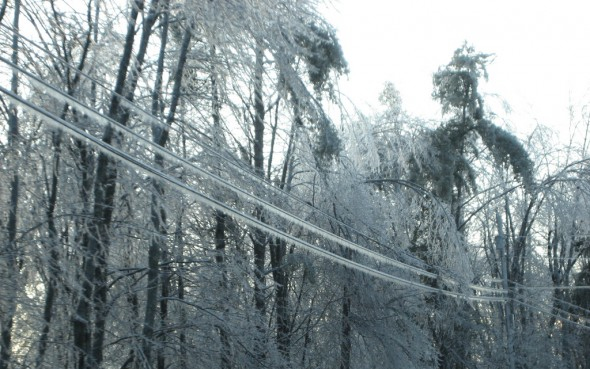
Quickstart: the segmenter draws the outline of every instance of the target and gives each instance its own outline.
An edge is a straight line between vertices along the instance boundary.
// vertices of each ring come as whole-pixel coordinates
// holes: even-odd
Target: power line
[[[39,117],[54,128],[67,130],[71,135],[91,144],[107,155],[119,159],[131,167],[153,178],[162,180],[205,205],[230,214],[248,224],[285,241],[292,243],[333,262],[378,278],[431,293],[438,293],[452,297],[485,302],[505,302],[509,300],[505,297],[487,296],[475,296],[434,287],[392,275],[348,259],[320,247],[313,245],[279,229],[262,222],[238,210],[143,162],[125,152],[105,143],[68,122],[59,118],[19,96],[1,87],[1,91],[20,106]],[[289,221],[315,233],[322,237],[354,250],[369,257],[430,278],[440,278],[440,276],[416,267],[392,259],[337,236],[249,193],[224,179],[196,166],[168,150],[164,150],[150,141],[82,103],[47,84],[18,66],[12,66],[52,91],[49,95],[62,101],[66,101],[90,116],[94,116],[97,123],[114,125],[121,132],[127,133],[145,144],[147,148],[164,155],[170,160],[187,165],[201,175],[241,195],[248,201],[256,203]],[[501,294],[506,291],[496,289],[470,285],[469,287],[478,290]],[[270,185],[270,189],[308,205],[307,202],[291,194],[280,191],[274,186]],[[236,166],[241,171],[253,175],[267,187],[270,184],[241,166]],[[324,213],[356,233],[363,235],[354,228],[328,214]],[[516,300],[515,302],[536,309],[540,307]],[[127,106],[135,111],[145,111],[131,103]],[[548,312],[549,314],[576,324],[580,324]],[[148,113],[159,125],[164,124]],[[590,288],[590,286],[569,286],[581,288]],[[312,206],[313,211],[322,211]],[[220,154],[221,159],[229,160]],[[196,143],[205,147],[201,141]],[[535,286],[523,288],[541,288]]]
[[[109,125],[124,133],[128,134],[144,144],[144,148],[152,149],[159,154],[189,170],[195,171],[200,175],[208,178],[233,191],[247,201],[252,201],[288,221],[332,241],[366,256],[404,270],[416,273],[420,275],[457,285],[461,283],[442,275],[438,275],[405,263],[395,260],[340,237],[291,214],[283,209],[257,197],[216,175],[204,169],[198,167],[194,164],[145,138],[139,135],[127,127],[110,118],[50,85],[31,73],[13,65],[0,56],[0,60],[16,68],[28,77],[34,85],[56,99],[69,104],[88,116],[93,117],[95,121],[104,127]],[[505,291],[483,286],[468,284],[469,288],[479,292],[504,294]]]
[[[278,215],[293,223],[297,224],[327,239],[331,240],[365,255],[403,269],[434,279],[446,278],[413,266],[392,259],[337,236],[290,214],[284,210],[266,202],[246,192],[234,185],[198,167],[175,154],[165,150],[140,136],[134,132],[83,104],[77,100],[43,81],[38,77],[18,66],[12,65],[9,61],[2,59],[5,63],[19,70],[30,78],[37,81],[31,83],[42,84],[44,89],[51,91],[50,95],[62,101],[66,100],[88,115],[93,116],[98,123],[104,125],[103,120],[107,120],[119,129],[131,135],[151,148],[166,156],[170,161],[181,161],[184,167],[187,165],[220,184],[246,197],[246,199],[252,201],[271,209]],[[155,117],[132,103],[127,102],[128,107],[136,111],[140,111],[149,117],[152,122],[160,125],[164,124]],[[468,286],[473,289],[482,292],[504,293],[495,289],[472,285]],[[60,58],[19,34],[22,37],[47,54],[60,61],[65,62]],[[363,234],[340,220],[333,218],[338,222],[358,233]],[[256,180],[261,181],[260,177],[246,170],[242,167],[237,168],[254,176]],[[84,73],[90,79],[100,84],[100,86],[108,90],[102,83]],[[306,204],[308,203],[289,194],[288,195]],[[273,186],[269,186],[273,190],[280,190]],[[455,280],[446,281],[456,284]],[[264,180],[263,185],[269,185]],[[227,160],[223,155],[219,156]],[[165,125],[166,129],[171,128]],[[315,207],[311,208],[317,211]],[[212,151],[217,154],[216,150]]]
[[[307,201],[291,193],[276,187],[266,179],[253,172],[252,168],[242,165],[240,161],[233,160],[233,155],[225,150],[225,154],[229,154],[231,158],[229,158],[217,149],[201,140],[194,142],[205,150],[228,163],[242,173],[246,174],[251,179],[263,186],[265,190],[269,190],[276,194],[289,198],[311,209],[311,210],[344,227],[379,246],[389,250],[394,250],[390,246],[385,245],[372,237],[367,235],[350,225],[314,206]],[[134,103],[127,100],[125,96],[118,94],[105,85],[103,81],[91,76],[85,72],[77,70],[84,78],[93,82],[112,95],[120,98],[122,104],[125,108],[129,109],[151,123],[175,132],[179,132],[178,128],[172,127],[165,124],[149,112],[139,107]],[[29,39],[25,36],[17,32],[7,25],[0,25],[16,34],[21,38],[25,40],[52,58],[67,67],[77,69],[77,67]],[[414,261],[428,268],[439,270],[444,274],[449,275],[453,273],[438,266],[431,266],[404,250],[395,250],[399,254]],[[433,273],[425,271],[424,268],[417,268],[423,270],[423,275],[432,278],[440,277]],[[35,76],[33,77],[52,89],[56,89]],[[12,66],[26,73],[21,67]],[[72,97],[64,94],[59,92],[68,98],[72,99]]]
[[[521,299],[524,298],[530,299],[537,296],[530,294],[526,296],[522,294],[518,294],[514,293],[514,296],[510,297],[509,298],[516,303],[523,305],[553,317],[582,327],[585,329],[590,329],[590,327],[586,324],[582,324],[572,320],[568,317],[574,317],[585,321],[589,320],[589,316],[573,313],[555,306],[549,306],[539,302],[539,299],[535,299],[537,306],[533,303],[527,303]],[[590,314],[590,310],[586,309],[582,307],[557,298],[554,296],[550,296],[551,301],[561,303],[588,314]],[[516,292],[516,290],[523,290],[523,292],[532,290],[526,286],[514,281],[507,281],[513,285],[518,285],[518,287],[509,287],[509,290]],[[499,283],[499,280],[491,280],[489,281]],[[565,315],[558,315],[553,312],[558,312]]]
[[[578,326],[586,330],[590,330],[590,326],[577,322],[565,317],[555,314],[552,312],[548,310],[538,306],[518,300],[519,299],[512,299],[514,302],[521,305],[532,309],[549,316],[553,317],[570,324]]]
[[[353,261],[316,246],[310,244],[294,236],[263,223],[258,220],[236,210],[221,202],[158,170],[103,142],[61,119],[2,88],[0,90],[27,110],[42,118],[45,122],[59,129],[66,128],[72,135],[90,143],[106,154],[118,158],[129,165],[153,178],[158,178],[167,182],[183,192],[192,196],[202,203],[215,209],[230,213],[237,218],[276,237],[292,243],[341,265],[354,269],[375,277],[410,287],[414,287],[426,292],[438,293],[456,298],[485,302],[504,302],[508,301],[506,297],[486,296],[475,296],[428,286],[418,282],[412,281],[386,273]],[[62,101],[66,100],[79,108],[84,112],[84,108],[92,109],[51,86],[45,85],[59,95]],[[563,317],[554,314],[536,306],[515,299],[516,302],[580,326],[587,327]],[[498,293],[505,291],[477,286],[469,286],[473,288]],[[147,141],[131,130],[124,129],[125,133],[129,133],[140,140]],[[92,114],[97,114],[97,122],[108,118],[94,110]],[[40,82],[38,78],[20,68],[16,67],[26,74]],[[170,152],[172,161],[182,159]],[[286,212],[282,209],[275,208],[283,216]],[[116,121],[110,121],[121,129],[126,127],[120,126]],[[320,235],[325,236],[326,231],[320,229]],[[221,185],[228,184],[221,178]],[[301,220],[306,226],[314,226]],[[189,162],[194,169],[200,169]],[[160,149],[154,146],[150,148]]]
[[[379,246],[387,249],[394,250],[389,246],[384,245],[379,241],[363,233],[352,226],[317,208],[301,198],[274,186],[265,179],[253,172],[251,168],[239,164],[241,163],[230,159],[216,149],[201,140],[195,142],[199,146],[215,156],[224,160],[239,171],[247,175],[256,182],[262,185],[264,189],[291,199],[309,208],[314,212],[326,217],[331,220]],[[86,78],[95,83],[111,95],[119,97],[123,106],[129,109],[151,123],[173,131],[178,132],[177,128],[171,127],[162,122],[157,118],[134,103],[129,101],[123,96],[116,93],[109,88],[105,86],[104,82],[97,79],[82,71],[76,71]],[[452,284],[459,284],[456,281],[403,262],[402,263],[388,257],[399,267],[433,279],[444,279]],[[70,68],[78,69],[67,61],[34,42],[6,25],[1,25],[7,29],[17,33],[17,35],[49,56]],[[35,79],[40,83],[70,100],[75,104],[81,104],[84,110],[89,108],[72,97],[60,91],[18,66],[15,66],[3,58],[6,63]],[[395,250],[399,254],[416,262],[427,268],[441,271],[443,275],[452,275],[453,273],[438,266],[430,265],[403,250]],[[483,292],[493,290],[486,287],[469,284],[470,288]],[[99,112],[98,122],[107,118]],[[172,153],[174,160],[183,160],[176,155]],[[130,134],[137,136],[134,131],[127,130]],[[387,257],[372,251],[368,251],[382,257]],[[114,124],[119,125],[117,121],[109,120]],[[193,164],[185,160],[191,167]],[[148,144],[153,144],[148,139]]]
[[[108,125],[115,126],[118,130],[131,135],[145,144],[145,148],[152,149],[171,160],[180,164],[187,170],[187,165],[201,175],[208,177],[216,182],[242,196],[247,200],[256,202],[287,220],[323,237],[367,256],[405,270],[434,279],[438,279],[455,285],[460,283],[454,280],[390,258],[335,235],[293,215],[283,209],[258,198],[224,179],[196,166],[192,163],[142,137],[128,128],[109,118],[45,82],[38,77],[18,66],[14,65],[7,60],[0,57],[2,61],[26,75],[34,85],[41,85],[52,97],[77,107],[77,109],[89,116],[93,116],[95,121],[103,126]],[[140,111],[142,116],[150,119],[152,123],[164,125],[166,129],[170,128],[152,115],[128,101],[126,106],[136,112]],[[503,294],[505,291],[487,287],[469,284],[469,288],[481,292],[489,292]],[[287,193],[271,185],[268,188],[308,205],[306,201]],[[252,177],[267,187],[268,183],[252,172],[244,169],[244,167],[238,166],[239,170],[253,176]],[[361,235],[363,234],[342,221],[323,213],[344,226]],[[200,142],[196,143],[206,148],[223,158],[228,160],[215,150]],[[61,61],[62,60],[29,40],[33,44],[51,56]],[[423,263],[430,268],[441,269],[445,275],[453,274],[438,267],[433,267]],[[101,82],[89,76],[84,74],[107,90]],[[322,211],[310,205],[314,211]],[[380,245],[379,241],[373,241]],[[105,124],[104,120],[110,122]],[[125,101],[125,97],[120,97]],[[236,165],[231,161],[230,164]]]
[[[553,295],[551,298],[553,301],[557,301],[559,303],[564,304],[572,308],[583,312],[589,315],[584,319],[590,317],[590,310],[589,310],[578,305],[573,304],[567,301],[558,298]],[[518,287],[513,287],[514,290],[521,289],[527,291],[534,290],[538,290],[533,286],[529,287],[514,281],[508,281]],[[582,289],[590,289],[590,286],[563,286],[566,287],[585,287]],[[553,288],[553,290],[562,290],[562,288]],[[559,286],[554,286],[557,287]]]
[[[504,297],[467,295],[463,293],[429,286],[386,273],[348,259],[317,246],[311,244],[239,211],[203,193],[173,177],[165,173],[100,140],[72,124],[33,104],[0,86],[0,92],[4,93],[12,101],[38,117],[43,121],[57,129],[64,129],[76,138],[93,145],[100,151],[125,163],[129,166],[147,175],[152,178],[162,180],[178,190],[190,196],[201,203],[214,209],[227,213],[249,225],[259,229],[273,236],[298,246],[319,256],[338,264],[390,282],[416,288],[428,293],[437,293],[456,298],[474,301],[492,302],[496,301],[503,302],[507,301]]]
[[[125,133],[132,135],[138,140],[146,145],[145,148],[154,149],[160,154],[165,156],[169,159],[180,164],[186,169],[192,169],[197,171],[201,175],[206,176],[229,189],[244,196],[249,200],[254,200],[260,205],[270,209],[280,216],[298,225],[324,237],[367,256],[372,257],[397,267],[434,279],[440,278],[440,276],[408,264],[395,260],[346,240],[290,214],[282,209],[246,192],[235,185],[207,171],[196,166],[192,163],[142,137],[128,128],[111,119],[82,103],[78,100],[68,95],[42,80],[38,77],[5,59],[0,56],[0,60],[9,65],[28,77],[31,83],[51,96],[73,106],[86,115],[94,118],[95,121],[103,126],[110,125]],[[480,286],[472,286],[472,288],[482,291],[488,291],[490,290]],[[161,124],[155,117],[149,115],[150,119],[154,120]],[[108,120],[106,124],[102,121]]]
[[[585,285],[563,286],[528,286],[509,280],[509,284],[518,285],[518,287],[510,287],[515,288],[526,290],[590,290],[590,285]],[[501,280],[495,279],[486,279],[490,282],[495,283],[501,283]]]
[[[89,117],[93,117],[95,121],[104,127],[109,125],[119,131],[130,135],[143,144],[145,148],[153,150],[167,159],[183,167],[211,180],[224,187],[231,190],[243,199],[264,207],[267,211],[320,236],[359,253],[390,265],[428,277],[436,279],[438,275],[390,258],[333,234],[321,228],[287,212],[283,209],[253,195],[220,177],[196,165],[143,137],[112,119],[83,104],[36,77],[30,73],[19,68],[20,71],[28,77],[35,79],[35,85],[44,87],[47,94],[72,106]],[[5,58],[0,57],[1,62],[10,63]]]

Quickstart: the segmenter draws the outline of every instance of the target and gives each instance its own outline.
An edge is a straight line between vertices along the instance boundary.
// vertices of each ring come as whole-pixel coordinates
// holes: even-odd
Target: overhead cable
[[[4,88],[0,86],[0,92],[4,93],[12,102],[38,117],[44,122],[55,128],[64,130],[74,137],[90,144],[109,156],[120,160],[128,166],[143,173],[151,178],[163,181],[201,203],[214,209],[227,213],[249,225],[259,229],[277,238],[302,248],[335,263],[380,279],[409,287],[416,288],[425,292],[441,294],[451,297],[474,301],[480,301],[491,302],[496,301],[503,302],[507,301],[504,297],[488,296],[479,296],[427,286],[419,282],[409,280],[380,271],[341,256],[305,241],[265,223],[199,191],[176,178],[161,171],[104,142],[70,123],[41,108]]]

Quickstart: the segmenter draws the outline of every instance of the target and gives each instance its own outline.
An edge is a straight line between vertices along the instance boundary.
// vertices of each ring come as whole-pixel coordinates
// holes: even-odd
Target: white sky
[[[448,63],[454,51],[466,41],[480,52],[495,54],[495,61],[488,67],[489,79],[484,92],[497,94],[509,103],[514,112],[507,117],[512,128],[521,133],[529,131],[535,122],[565,130],[569,127],[569,101],[579,108],[590,99],[590,2],[582,0],[545,1],[513,0],[334,0],[325,17],[335,26],[351,71],[347,81],[341,81],[341,91],[365,111],[368,104],[378,106],[377,97],[385,81],[393,82],[402,95],[404,109],[413,115],[425,118],[440,118],[438,104],[431,99],[432,75],[440,66]],[[493,97],[487,97],[486,102],[492,102]]]

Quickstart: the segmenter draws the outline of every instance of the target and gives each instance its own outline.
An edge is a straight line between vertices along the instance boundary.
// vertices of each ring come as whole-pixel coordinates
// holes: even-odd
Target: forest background
[[[494,57],[464,42],[449,51],[448,61],[430,73],[433,97],[443,116],[433,122],[405,112],[402,96],[392,82],[385,83],[375,111],[361,111],[340,97],[338,81],[350,71],[336,31],[315,1],[109,0],[65,1],[3,0],[0,9],[0,168],[0,369],[27,368],[533,368],[586,368],[590,359],[590,312],[588,119],[586,102],[573,107],[567,124],[570,133],[565,143],[541,124],[525,136],[515,136],[481,90]]]

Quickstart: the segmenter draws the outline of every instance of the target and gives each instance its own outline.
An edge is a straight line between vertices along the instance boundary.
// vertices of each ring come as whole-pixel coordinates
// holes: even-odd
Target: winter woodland
[[[433,99],[440,103],[444,115],[435,123],[407,115],[395,84],[386,82],[374,113],[361,113],[340,99],[337,81],[349,72],[335,29],[325,20],[314,0],[1,0],[0,21],[0,369],[41,368],[93,369],[400,368],[590,368],[590,172],[588,106],[572,106],[569,143],[559,142],[548,128],[538,127],[525,137],[516,137],[488,106],[478,86],[489,77],[486,70],[493,57],[466,43],[449,52],[449,62],[433,72]]]

